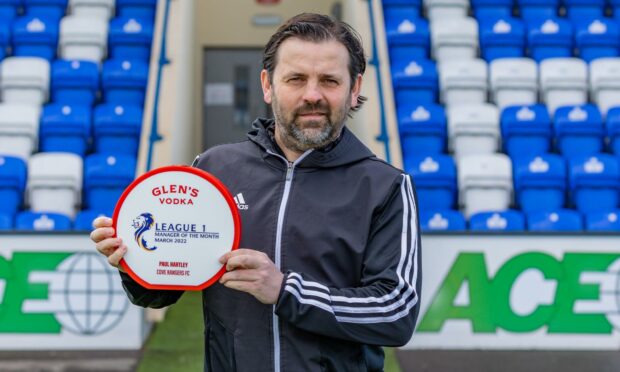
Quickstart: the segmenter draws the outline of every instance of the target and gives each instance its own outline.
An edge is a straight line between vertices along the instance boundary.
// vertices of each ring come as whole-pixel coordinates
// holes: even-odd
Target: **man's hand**
[[[265,304],[274,304],[277,302],[284,276],[276,267],[266,254],[252,249],[238,249],[227,253],[220,258],[219,262],[226,265],[226,273],[220,278],[220,283],[229,288],[249,293],[261,302]]]
[[[113,238],[115,232],[112,219],[105,217],[99,217],[92,222],[96,229],[92,231],[90,235],[91,240],[96,243],[96,249],[102,254],[107,257],[109,264],[124,272],[121,266],[119,265],[120,261],[127,251],[127,247],[120,238]]]

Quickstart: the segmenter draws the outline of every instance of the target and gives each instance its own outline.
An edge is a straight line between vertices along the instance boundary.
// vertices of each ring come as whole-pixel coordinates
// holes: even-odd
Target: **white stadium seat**
[[[114,13],[115,4],[115,0],[69,0],[69,9],[70,13],[76,15],[84,17],[93,17],[102,19],[107,21],[111,18]]]
[[[32,156],[29,161],[28,179],[26,196],[31,210],[35,212],[51,212],[65,214],[73,219],[81,204],[81,197],[83,173],[83,165],[82,158],[76,154],[66,153],[51,153],[39,153]]]
[[[576,58],[550,58],[543,60],[540,64],[540,88],[542,95],[542,101],[546,103],[550,114],[553,115],[556,109],[561,106],[586,104],[587,100],[588,87],[587,70],[587,65],[582,59]]]
[[[2,63],[0,70],[0,85],[1,101],[9,103],[24,104],[41,105],[48,100],[50,80],[50,65],[48,61],[44,59],[36,57],[8,57]]]
[[[463,59],[473,59],[477,57],[479,41],[478,38],[478,24],[476,20],[472,18],[455,18],[453,19],[438,19],[431,23],[431,31],[432,53],[433,57],[439,62]]]
[[[497,152],[499,148],[500,137],[499,120],[499,114],[498,110],[493,104],[481,104],[459,105],[448,108],[448,122],[449,148],[455,155],[457,159],[467,155],[484,154],[491,154]]]
[[[429,20],[433,21],[452,18],[466,18],[469,8],[469,0],[424,0],[424,7]]]
[[[500,211],[508,209],[511,203],[513,193],[512,170],[512,166],[510,158],[504,154],[491,154],[487,155],[474,155],[463,157],[458,161],[459,200],[467,218],[476,213],[486,211]]]
[[[528,105],[537,103],[538,87],[538,69],[534,60],[527,58],[502,58],[493,60],[490,64],[490,87],[492,100],[498,107],[501,110],[508,106],[515,105]]]
[[[62,19],[60,25],[59,54],[62,59],[75,60],[84,60],[93,61],[99,63],[106,57],[107,51],[108,29],[108,24],[107,20],[91,17],[67,16]]]
[[[35,105],[29,105],[2,103],[0,106],[0,154],[18,157],[27,162],[33,152],[37,150],[40,118],[40,107]]]
[[[620,106],[620,58],[615,57],[613,58],[602,58],[596,59],[591,62],[589,67],[590,87],[592,101],[596,103],[603,116],[605,117],[609,109],[613,107]]]
[[[442,102],[448,105],[452,105],[478,103],[482,103],[486,102],[488,89],[487,84],[487,65],[485,61],[481,59],[473,59],[469,60],[458,60],[442,62],[439,66],[441,97]]]

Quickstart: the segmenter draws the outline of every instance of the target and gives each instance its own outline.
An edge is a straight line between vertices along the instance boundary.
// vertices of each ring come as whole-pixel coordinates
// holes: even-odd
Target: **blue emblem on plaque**
[[[132,225],[135,229],[134,236],[137,243],[142,249],[149,251],[153,251],[157,249],[157,246],[149,247],[148,244],[143,235],[151,229],[155,223],[155,219],[151,213],[143,213],[135,218]]]

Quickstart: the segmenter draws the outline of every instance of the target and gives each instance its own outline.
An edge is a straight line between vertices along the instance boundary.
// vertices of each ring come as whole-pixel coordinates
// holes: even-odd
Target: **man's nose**
[[[322,98],[322,94],[320,88],[318,84],[314,82],[310,82],[306,85],[305,90],[303,96],[304,101],[309,102],[307,103],[315,104],[319,102]]]

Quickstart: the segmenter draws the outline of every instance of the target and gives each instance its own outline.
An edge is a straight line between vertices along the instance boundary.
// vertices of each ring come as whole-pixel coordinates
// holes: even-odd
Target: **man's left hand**
[[[249,293],[261,302],[265,304],[274,304],[277,302],[284,276],[276,267],[265,253],[250,249],[238,249],[227,253],[220,258],[219,262],[226,265],[226,272],[220,279],[220,283],[229,288]]]

